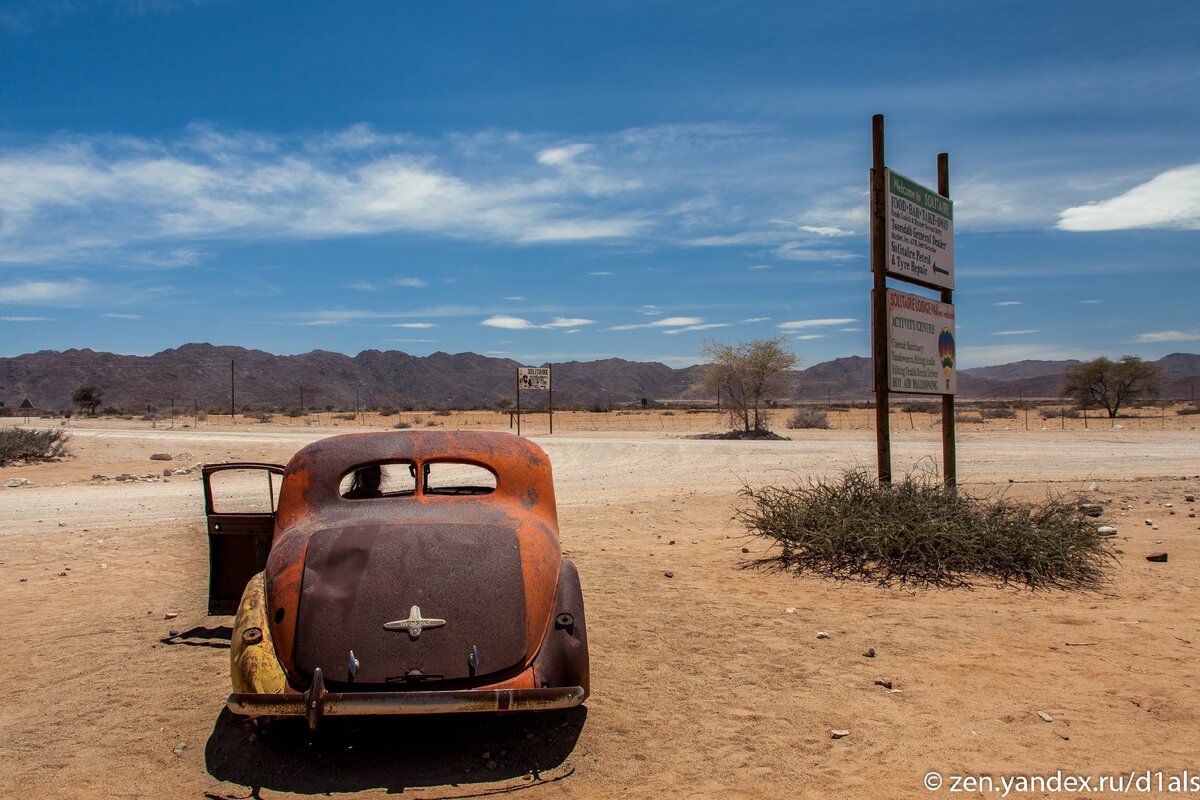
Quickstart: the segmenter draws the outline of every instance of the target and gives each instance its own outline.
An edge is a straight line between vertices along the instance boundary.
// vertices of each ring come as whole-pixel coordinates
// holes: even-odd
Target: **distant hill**
[[[451,354],[439,352],[421,358],[398,351],[368,350],[353,356],[318,350],[296,356],[283,356],[238,347],[189,344],[148,356],[128,356],[89,350],[45,351],[0,360],[0,400],[14,410],[27,398],[38,409],[68,409],[72,391],[89,384],[103,391],[103,405],[135,410],[176,404],[227,409],[230,401],[230,369],[232,361],[238,407],[295,408],[353,408],[356,401],[367,407],[383,406],[433,408],[489,406],[500,398],[513,398],[517,362],[470,353]],[[608,359],[598,361],[553,363],[555,406],[715,399],[694,390],[702,368],[673,369],[661,363]],[[960,399],[1056,398],[1070,361],[1023,361],[959,371]],[[777,399],[784,401],[858,401],[871,399],[871,359],[846,356],[788,374]],[[1200,355],[1175,353],[1158,360],[1165,376],[1164,397],[1188,399],[1200,388]],[[523,398],[528,402],[544,404],[544,392]]]

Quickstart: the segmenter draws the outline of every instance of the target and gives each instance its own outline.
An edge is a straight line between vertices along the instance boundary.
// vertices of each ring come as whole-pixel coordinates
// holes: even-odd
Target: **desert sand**
[[[744,568],[768,549],[732,520],[740,486],[820,476],[875,463],[870,430],[788,431],[790,442],[732,442],[686,439],[689,431],[715,428],[712,418],[675,416],[591,431],[557,416],[554,436],[540,422],[525,431],[550,455],[555,471],[563,549],[579,565],[587,606],[594,692],[585,707],[565,714],[327,721],[314,738],[300,725],[277,725],[253,739],[227,711],[229,617],[206,617],[207,553],[199,475],[127,483],[92,479],[93,474],[161,474],[162,468],[228,460],[283,461],[308,441],[360,427],[203,424],[199,427],[105,420],[72,424],[74,456],[61,463],[0,467],[0,661],[9,700],[0,711],[0,796],[49,798],[346,796],[477,797],[516,792],[538,797],[952,797],[923,787],[924,775],[1126,774],[1132,770],[1200,771],[1200,603],[1200,523],[1185,495],[1200,492],[1200,437],[1189,419],[1174,425],[1059,427],[1040,420],[1027,432],[1017,419],[960,427],[958,461],[963,490],[1038,499],[1050,492],[1086,495],[1103,503],[1121,553],[1108,585],[1098,592],[881,588]],[[940,454],[939,430],[894,416],[894,462],[897,470],[924,469]],[[507,417],[429,417],[441,427],[507,428]],[[1147,552],[1168,550],[1169,563],[1148,563]],[[149,461],[157,451],[175,455],[172,462]],[[898,693],[874,684],[887,678]]]

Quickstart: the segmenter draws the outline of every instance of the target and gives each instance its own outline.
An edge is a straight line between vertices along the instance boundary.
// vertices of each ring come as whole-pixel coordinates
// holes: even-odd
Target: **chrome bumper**
[[[330,693],[325,688],[320,668],[314,670],[312,686],[303,695],[240,693],[228,695],[227,706],[232,713],[245,716],[305,716],[311,729],[315,729],[320,719],[327,715],[380,715],[526,711],[538,711],[570,708],[581,704],[587,695],[581,686],[531,689]]]

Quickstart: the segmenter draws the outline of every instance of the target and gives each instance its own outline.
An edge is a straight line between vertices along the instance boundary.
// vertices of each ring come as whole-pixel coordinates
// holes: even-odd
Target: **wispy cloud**
[[[685,332],[700,331],[719,328],[729,327],[731,323],[706,323],[691,325],[680,328],[664,330],[663,333],[669,335],[685,333]]]
[[[684,327],[704,324],[704,319],[699,317],[667,317],[646,323],[626,324],[608,327],[607,330],[612,331],[622,331],[651,328],[678,327]]]
[[[29,280],[0,287],[0,303],[48,305],[55,305],[60,303],[76,301],[86,296],[92,289],[90,282],[80,278],[63,281],[43,281]]]
[[[747,318],[740,321],[742,323],[748,324],[751,323],[758,323],[768,321],[772,318],[769,317],[750,317],[752,318]]]
[[[788,321],[780,323],[777,327],[782,330],[797,330],[817,327],[840,326],[857,322],[857,318],[820,318],[818,319],[811,319]]]
[[[101,316],[112,319],[129,320],[141,320],[143,315],[130,313],[103,313]]]
[[[1099,304],[1103,302],[1100,300],[1092,299],[1086,299],[1077,301],[1080,304]]]
[[[1022,301],[1010,300],[994,302],[992,305],[1001,307],[1008,306],[1013,306],[1022,305]]]
[[[1140,343],[1173,342],[1181,342],[1200,341],[1200,329],[1195,329],[1190,331],[1179,331],[1175,330],[1143,333],[1138,336],[1136,341]]]
[[[582,318],[573,318],[555,317],[549,322],[540,324],[524,318],[506,315],[495,315],[484,320],[480,324],[485,326],[511,330],[551,329],[575,328],[592,324],[594,320]]]
[[[1068,208],[1060,213],[1057,226],[1060,230],[1083,232],[1124,230],[1142,228],[1159,228],[1189,230],[1200,230],[1200,162],[1168,170],[1147,181],[1113,198]]]
[[[387,281],[392,285],[413,288],[422,288],[428,286],[428,281],[424,279],[415,277],[404,277],[400,278],[394,278]]]
[[[424,322],[407,322],[405,323],[393,323],[388,326],[392,327],[410,329],[426,329],[436,327],[436,323]]]
[[[794,337],[795,339],[800,340],[813,340],[818,339],[825,338],[825,334],[802,334]]]
[[[610,271],[594,271],[588,273],[589,276],[600,277],[604,277],[611,276],[615,274]]]
[[[992,332],[992,335],[997,336],[1007,336],[1026,335],[1040,333],[1040,329],[1024,329],[1022,330],[1009,330]]]
[[[0,316],[0,322],[7,322],[16,323],[31,322],[50,321],[51,318],[36,316]]]

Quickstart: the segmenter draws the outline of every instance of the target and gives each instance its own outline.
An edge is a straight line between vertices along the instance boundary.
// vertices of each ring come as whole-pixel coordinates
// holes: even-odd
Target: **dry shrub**
[[[1075,504],[1055,497],[1038,506],[1005,499],[976,498],[945,488],[931,475],[908,476],[882,488],[866,470],[850,470],[837,481],[817,480],[789,487],[743,488],[741,494],[750,504],[736,513],[750,533],[773,540],[780,548],[779,554],[750,563],[805,574],[878,583],[966,588],[980,582],[1041,588],[1094,589],[1105,580],[1106,570],[1116,558],[1111,543],[1097,533],[1094,523],[1079,513]]]
[[[51,461],[67,455],[67,447],[70,437],[64,430],[39,430],[20,428],[7,428],[0,431],[0,467],[19,461],[27,463],[41,461]]]
[[[1008,407],[991,407],[980,409],[980,416],[984,419],[1017,419],[1017,411]]]
[[[826,411],[818,409],[802,407],[796,409],[786,425],[790,429],[827,429],[831,428]]]

